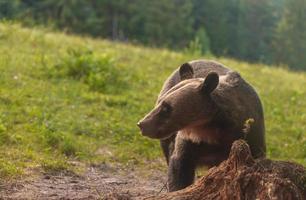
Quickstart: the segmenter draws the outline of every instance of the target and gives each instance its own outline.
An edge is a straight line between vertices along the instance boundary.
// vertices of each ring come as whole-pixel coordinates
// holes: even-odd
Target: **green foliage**
[[[236,46],[234,47],[235,51],[233,54],[234,56],[251,61],[272,62],[272,53],[274,49],[272,47],[272,41],[275,33],[275,29],[277,21],[276,15],[274,14],[278,12],[274,6],[273,7],[272,1],[262,0],[252,1],[254,0],[242,0],[239,5],[239,12],[238,23],[236,29],[237,34],[236,39]]]
[[[59,73],[65,76],[71,77],[77,80],[81,80],[88,84],[91,89],[97,91],[108,93],[114,93],[127,88],[126,75],[122,69],[118,68],[114,63],[111,57],[105,54],[95,55],[91,50],[85,49],[68,49],[68,55],[62,58],[59,64],[56,65],[55,68]]]
[[[306,27],[305,23],[306,17],[306,2],[303,0],[296,0],[292,1],[288,0],[286,2],[286,6],[283,13],[282,17],[278,25],[276,32],[277,33],[274,41],[274,45],[275,49],[274,54],[276,62],[290,65],[293,69],[306,70],[306,59],[305,55],[306,49]]]
[[[195,37],[195,39],[191,41],[190,40],[189,46],[185,49],[185,53],[186,53],[198,56],[202,55],[202,46],[198,37]]]
[[[7,130],[5,126],[0,119],[0,145],[6,143],[8,143],[10,139],[9,135],[7,134]]]
[[[237,20],[237,16],[239,12],[238,3],[234,0],[218,0],[220,1],[208,0],[204,1],[198,0],[194,0],[194,11],[193,11],[195,18],[195,27],[200,28],[204,26],[210,39],[211,43],[211,48],[212,52],[216,55],[225,55],[229,54],[231,50],[235,51],[235,45],[237,30],[236,32]]]
[[[76,154],[78,148],[83,148],[79,146],[77,142],[78,140],[74,137],[67,135],[61,135],[63,136],[61,141],[60,146],[61,153],[63,153],[67,156],[77,155]]]
[[[205,54],[210,53],[210,40],[207,34],[205,29],[202,26],[196,33],[196,38],[198,38],[199,42],[201,45],[201,50],[202,54]]]
[[[56,132],[52,131],[44,131],[42,137],[43,137],[42,140],[43,141],[46,143],[46,147],[50,147],[54,150],[59,150],[59,151],[67,156],[76,156],[77,154],[78,153],[82,151],[82,148],[80,142],[74,137],[69,135],[69,133]]]
[[[197,55],[177,53],[163,49],[153,49],[107,41],[49,32],[42,29],[27,29],[15,24],[0,23],[0,34],[6,37],[0,37],[0,142],[0,178],[9,178],[37,169],[46,171],[71,170],[77,170],[69,161],[73,160],[84,163],[117,162],[145,167],[149,167],[148,160],[158,166],[162,158],[159,142],[142,136],[136,125],[137,121],[153,108],[158,93],[167,77],[181,64],[187,61],[201,58]],[[267,152],[269,158],[296,161],[306,166],[305,152],[306,108],[305,94],[306,74],[291,72],[287,70],[264,65],[251,64],[221,57],[217,59],[209,55],[205,55],[206,59],[215,59],[240,72],[242,76],[256,88],[263,102],[265,112],[266,128]],[[102,91],[93,89],[89,82],[90,73],[102,74],[106,71],[118,78],[120,82],[103,79],[107,89]],[[121,78],[128,87],[119,91],[113,87],[121,87]]]
[[[0,18],[11,18],[15,16],[18,11],[20,11],[21,7],[20,6],[20,1],[16,0],[12,0],[8,1],[6,0],[1,0],[0,3]]]
[[[139,42],[156,46],[162,46],[179,48],[178,47],[186,46],[192,35],[192,19],[191,15],[192,9],[192,3],[188,1],[159,0],[161,1],[137,0],[101,1],[85,1],[81,0],[65,1],[46,0],[44,1],[22,1],[15,0],[3,2],[3,17],[0,13],[0,18],[18,19],[28,25],[39,24],[46,24],[53,27],[77,33],[83,33],[90,34],[94,36],[101,36],[117,40],[128,40],[132,41],[136,40]],[[0,9],[1,14],[2,8]]]
[[[189,45],[185,50],[185,52],[190,54],[197,55],[202,55],[210,53],[210,42],[208,37],[204,28],[202,26],[196,33],[194,40],[190,41]]]
[[[54,159],[56,160],[49,159],[51,160],[47,159],[42,161],[41,166],[43,170],[50,173],[51,172],[56,173],[60,171],[63,171],[69,169],[69,166],[67,162],[63,160]]]
[[[43,25],[79,34],[89,34],[95,37],[102,37],[115,40],[135,42],[157,47],[165,47],[177,50],[186,50],[192,54],[204,54],[210,52],[218,56],[229,56],[254,62],[286,64],[295,69],[305,69],[305,58],[301,52],[305,51],[306,44],[305,39],[304,17],[305,9],[304,0],[194,0],[190,1],[182,0],[161,0],[157,1],[145,0],[120,0],[114,1],[108,0],[94,1],[72,0],[53,0],[35,1],[7,0],[0,2],[0,18],[17,20],[28,26]],[[92,77],[94,82],[102,77]]]
[[[16,163],[9,162],[4,158],[0,158],[0,177],[15,176],[17,174],[18,174],[22,173],[23,172],[16,167]]]

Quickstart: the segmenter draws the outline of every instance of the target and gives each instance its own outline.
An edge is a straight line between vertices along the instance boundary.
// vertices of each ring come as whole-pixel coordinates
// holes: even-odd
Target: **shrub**
[[[114,60],[108,55],[104,54],[99,55],[95,55],[91,50],[85,49],[69,49],[66,56],[61,59],[60,63],[56,65],[56,69],[61,74],[84,82],[89,85],[90,89],[101,92],[106,93],[114,93],[118,92],[127,87],[127,83],[125,80],[126,76],[123,69],[119,69],[119,67],[114,64]]]
[[[62,136],[65,136],[61,139],[63,139],[59,147],[60,151],[67,156],[75,156],[81,148],[79,142],[73,137],[71,137],[68,133]]]
[[[5,126],[0,119],[0,145],[6,143],[10,141],[10,138],[8,134],[7,135],[7,130]]]
[[[200,28],[196,33],[194,38],[191,42],[190,40],[188,47],[185,49],[185,53],[186,53],[199,56],[200,55],[209,54],[210,52],[210,40],[204,28]]]
[[[43,136],[45,143],[48,148],[57,149],[62,153],[66,155],[67,156],[72,156],[76,155],[77,149],[77,143],[74,138],[69,136],[68,133],[58,132],[54,132],[49,130],[45,130]]]
[[[58,148],[60,144],[63,139],[63,134],[60,132],[56,132],[48,130],[44,130],[43,133],[43,138],[45,142],[47,145],[48,146],[52,147],[53,148]]]

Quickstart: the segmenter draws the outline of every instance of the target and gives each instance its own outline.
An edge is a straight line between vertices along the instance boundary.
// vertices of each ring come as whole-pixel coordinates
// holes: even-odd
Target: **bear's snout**
[[[142,123],[140,120],[138,123],[137,121],[137,125],[141,131],[142,133],[143,130],[142,126],[143,128]]]
[[[156,132],[158,132],[158,131],[154,129],[151,123],[145,120],[140,120],[137,124],[137,125],[139,128],[143,136],[146,136],[152,138],[156,138]]]
[[[149,130],[146,130],[145,126],[143,121],[139,121],[138,123],[137,121],[137,126],[138,126],[142,134],[142,135],[146,136],[146,132]]]
[[[141,125],[141,122],[137,122],[137,125],[140,129]]]

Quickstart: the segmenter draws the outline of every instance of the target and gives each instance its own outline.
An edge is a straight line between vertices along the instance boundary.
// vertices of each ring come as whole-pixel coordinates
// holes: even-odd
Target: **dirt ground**
[[[27,180],[12,181],[9,183],[0,183],[0,199],[12,199],[16,200],[27,199],[84,199],[141,199],[146,196],[156,195],[166,192],[165,183],[166,185],[166,173],[158,170],[147,171],[144,173],[132,168],[128,169],[117,166],[113,166],[105,164],[100,164],[102,165],[87,167],[86,172],[79,175],[69,172],[63,172],[55,174],[41,174]]]

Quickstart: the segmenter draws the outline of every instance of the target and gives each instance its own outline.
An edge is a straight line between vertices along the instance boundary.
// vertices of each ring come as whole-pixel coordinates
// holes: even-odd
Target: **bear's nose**
[[[139,122],[141,121],[137,122],[137,125],[140,129],[141,127],[141,122]]]
[[[142,133],[144,132],[144,125],[142,121],[139,121],[137,124],[137,125]]]

